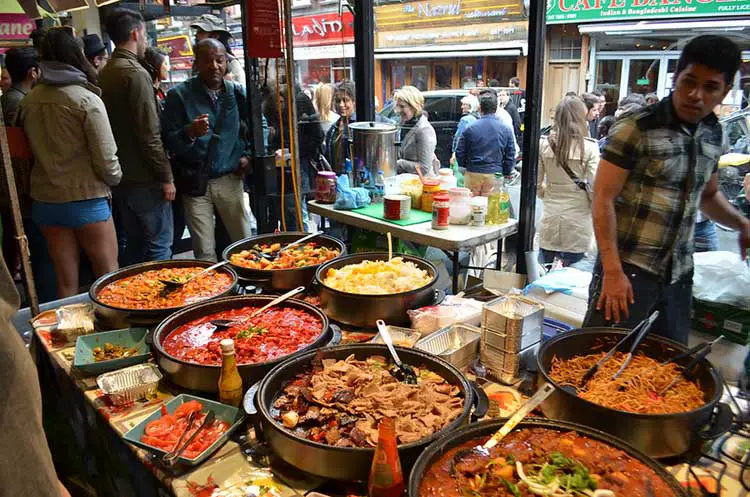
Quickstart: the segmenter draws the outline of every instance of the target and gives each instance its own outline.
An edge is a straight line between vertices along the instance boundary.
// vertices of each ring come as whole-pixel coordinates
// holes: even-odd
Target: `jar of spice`
[[[452,188],[449,190],[450,202],[450,224],[461,225],[466,225],[470,223],[471,219],[471,207],[470,203],[471,197],[471,191],[467,188]]]
[[[336,193],[337,181],[336,174],[331,171],[322,171],[317,174],[316,183],[315,198],[317,202],[324,204],[333,204],[336,200]]]
[[[432,205],[432,229],[439,230],[444,230],[449,228],[451,206],[450,201],[450,196],[444,193],[439,193],[434,195]]]
[[[432,205],[434,197],[437,194],[441,191],[440,179],[426,178],[422,180],[423,188],[421,203],[421,210],[428,212],[432,212]]]
[[[487,197],[478,196],[471,199],[470,203],[471,207],[471,225],[480,227],[485,225],[485,221],[487,210]]]

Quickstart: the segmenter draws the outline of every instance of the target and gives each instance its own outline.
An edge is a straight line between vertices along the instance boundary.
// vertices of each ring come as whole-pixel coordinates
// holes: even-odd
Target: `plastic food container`
[[[412,329],[393,326],[388,325],[387,328],[391,336],[394,345],[405,347],[413,348],[422,335],[419,332]],[[384,343],[384,342],[379,332],[371,341],[373,343]]]
[[[442,191],[448,191],[452,188],[457,188],[457,179],[454,175],[453,170],[449,168],[443,168],[438,171]]]
[[[97,386],[108,396],[113,405],[122,405],[151,395],[155,392],[162,375],[158,367],[153,364],[141,364],[101,375],[97,379]]]
[[[467,188],[452,188],[449,190],[450,202],[450,224],[461,225],[466,225],[470,223],[472,214],[471,207],[471,191]]]
[[[335,172],[330,171],[322,171],[318,173],[316,180],[316,188],[315,197],[317,202],[325,204],[333,204],[336,200],[336,191],[337,181]]]
[[[410,196],[412,201],[411,205],[412,209],[420,209],[423,192],[423,186],[421,180],[417,177],[410,177],[405,179],[401,183],[400,190],[401,194]]]

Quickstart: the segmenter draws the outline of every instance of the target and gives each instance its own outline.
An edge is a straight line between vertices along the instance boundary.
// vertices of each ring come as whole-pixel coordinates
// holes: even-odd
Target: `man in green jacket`
[[[171,168],[162,143],[160,126],[151,78],[137,59],[144,56],[147,44],[144,20],[140,14],[131,10],[117,9],[108,16],[106,23],[107,32],[116,46],[111,58],[99,74],[99,83],[117,146],[117,153],[123,173],[121,184],[113,191],[115,210],[119,218],[119,229],[126,237],[125,253],[121,255],[122,265],[170,258],[173,235],[172,202],[176,196]]]

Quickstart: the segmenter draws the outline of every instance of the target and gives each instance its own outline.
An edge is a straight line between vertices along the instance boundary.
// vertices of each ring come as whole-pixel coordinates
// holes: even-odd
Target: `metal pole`
[[[538,1],[531,1],[529,11],[529,34],[528,45],[529,49],[527,65],[526,111],[524,116],[523,165],[521,173],[521,185],[519,227],[516,260],[518,273],[526,274],[525,252],[532,250],[535,231],[535,214],[540,132],[544,61],[544,55],[546,24],[545,22],[546,2]]]
[[[373,0],[355,0],[354,31],[355,59],[356,106],[357,120],[362,121],[375,121],[374,58],[374,19]]]
[[[254,158],[265,156],[266,152],[264,145],[261,104],[262,105],[261,97],[257,83],[257,72],[253,68],[253,60],[248,55],[248,45],[247,36],[243,36],[243,53],[245,64],[244,63],[246,78],[246,90],[248,109],[246,109],[247,116],[249,116],[250,136],[253,147]],[[248,19],[247,1],[240,1],[240,5],[242,28],[243,34],[247,33]]]

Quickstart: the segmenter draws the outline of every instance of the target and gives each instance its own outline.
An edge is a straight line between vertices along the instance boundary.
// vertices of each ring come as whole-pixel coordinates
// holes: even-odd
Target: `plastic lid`
[[[225,354],[234,353],[235,349],[234,342],[234,340],[227,338],[220,341],[220,347],[223,354]]]
[[[442,168],[437,172],[442,176],[453,176],[453,170],[448,168]]]
[[[423,185],[426,186],[439,186],[440,184],[440,180],[435,178],[426,178],[422,180]]]
[[[471,196],[471,190],[467,188],[463,187],[456,187],[454,188],[450,188],[449,191],[450,195],[469,197]]]
[[[450,201],[450,198],[448,194],[442,192],[435,195],[434,196],[433,200],[436,201]]]
[[[335,172],[331,171],[321,171],[317,173],[319,174],[317,175],[325,177],[335,178],[336,176]]]

